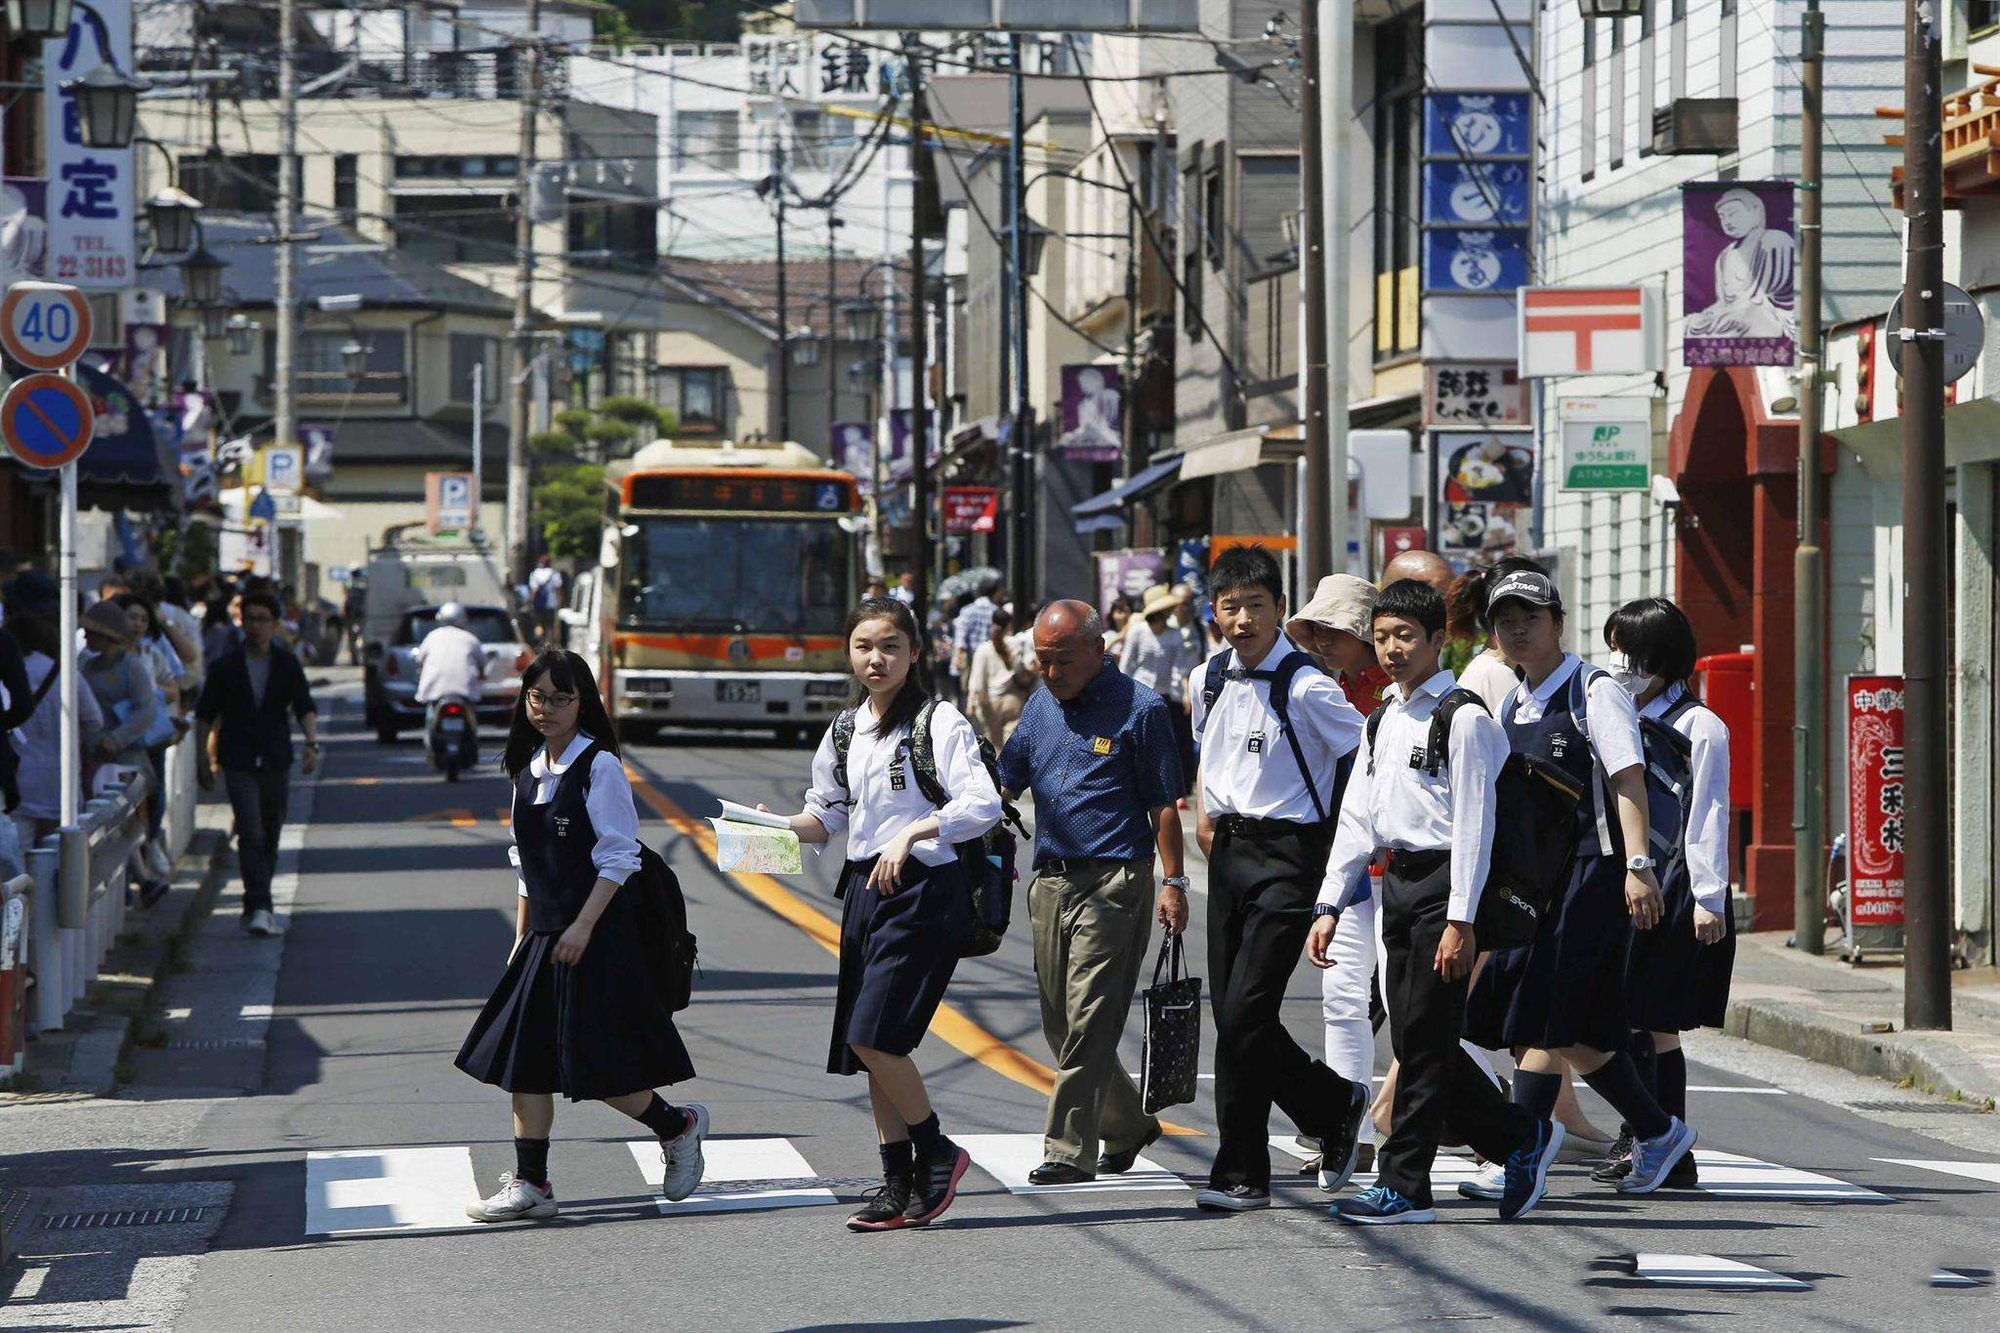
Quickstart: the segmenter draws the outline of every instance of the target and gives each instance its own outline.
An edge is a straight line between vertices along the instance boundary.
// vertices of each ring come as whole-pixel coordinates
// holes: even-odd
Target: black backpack
[[[1656,876],[1664,894],[1674,882],[1687,876],[1686,839],[1692,815],[1693,778],[1692,769],[1692,740],[1672,727],[1673,720],[1701,703],[1694,696],[1685,694],[1657,718],[1640,718],[1642,749],[1648,793],[1649,843],[1658,865]]]
[[[1012,804],[1002,797],[1003,818],[980,838],[957,844],[954,850],[966,874],[975,929],[960,953],[962,957],[984,956],[996,952],[1010,924],[1019,843],[1029,835]],[[931,728],[937,700],[927,700],[912,723],[910,735],[899,743],[898,761],[907,756],[920,793],[940,808],[952,799],[939,777]],[[832,724],[836,780],[847,790],[847,760],[855,730],[854,709],[840,713]],[[1001,790],[994,749],[985,737],[977,738],[979,756],[997,790]]]
[[[688,1008],[698,956],[697,937],[689,931],[685,897],[675,872],[655,850],[640,843],[640,867],[625,881],[622,891],[634,897],[637,932],[657,992],[671,1013]],[[588,791],[590,768],[585,767],[583,780]]]
[[[1489,869],[1473,924],[1477,943],[1482,950],[1521,947],[1533,941],[1550,905],[1565,888],[1577,847],[1578,811],[1583,795],[1561,769],[1537,757],[1510,751],[1495,782],[1494,834]],[[1450,721],[1460,707],[1475,706],[1486,712],[1485,702],[1469,689],[1453,688],[1440,700],[1432,717],[1422,761],[1423,771],[1435,777],[1448,761]],[[1374,770],[1375,742],[1387,704],[1372,712],[1366,724],[1370,776]]]
[[[1324,824],[1337,818],[1353,759],[1353,754],[1344,755],[1337,763],[1330,802],[1322,801],[1316,781],[1289,720],[1289,692],[1294,679],[1301,670],[1321,671],[1318,665],[1303,651],[1295,649],[1270,670],[1246,671],[1229,666],[1235,659],[1234,649],[1225,649],[1209,659],[1204,676],[1202,695],[1204,714],[1211,711],[1232,671],[1243,679],[1267,681],[1269,702],[1288,743],[1320,823]]]

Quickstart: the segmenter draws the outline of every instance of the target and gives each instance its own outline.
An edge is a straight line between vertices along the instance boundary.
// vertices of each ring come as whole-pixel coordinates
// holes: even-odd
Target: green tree
[[[618,420],[599,420],[591,424],[586,430],[586,435],[599,458],[620,457],[630,454],[632,442],[636,439],[637,433],[634,427]]]
[[[555,413],[553,418],[555,425],[570,435],[573,440],[580,444],[587,439],[586,433],[593,420],[592,415],[588,410],[580,408],[565,408]]]
[[[533,490],[533,507],[549,553],[558,558],[593,559],[597,553],[600,541],[599,529],[603,507],[603,467],[584,464],[549,470],[546,479]]]
[[[604,399],[599,408],[600,415],[611,420],[635,426],[657,423],[659,409],[645,399],[629,396],[615,396]]]
[[[552,430],[531,434],[528,439],[528,447],[533,458],[538,461],[556,462],[574,456],[577,446],[577,440],[566,431]]]

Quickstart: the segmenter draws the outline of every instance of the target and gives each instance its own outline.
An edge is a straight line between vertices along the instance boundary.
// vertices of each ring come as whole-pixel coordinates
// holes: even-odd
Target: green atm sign
[[[1567,491],[1645,491],[1650,487],[1653,449],[1652,400],[1644,398],[1564,400],[1559,406],[1562,450],[1561,489]]]

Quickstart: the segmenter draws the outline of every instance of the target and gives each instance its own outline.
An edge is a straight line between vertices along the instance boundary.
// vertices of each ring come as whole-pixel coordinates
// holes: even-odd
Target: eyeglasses
[[[550,694],[531,688],[526,694],[526,701],[530,706],[544,710],[561,710],[574,704],[579,700],[576,694]]]

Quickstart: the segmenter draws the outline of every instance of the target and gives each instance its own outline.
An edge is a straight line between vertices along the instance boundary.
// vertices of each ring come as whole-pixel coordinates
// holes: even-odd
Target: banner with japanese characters
[[[1799,328],[1794,290],[1797,250],[1793,211],[1795,186],[1789,181],[1704,182],[1683,184],[1683,349],[1685,366],[1793,365]]]
[[[131,286],[135,279],[134,148],[111,150],[84,146],[76,99],[61,86],[106,63],[122,74],[132,73],[132,12],[130,0],[94,0],[88,5],[76,5],[67,37],[44,42],[42,54],[46,154],[48,251],[46,270],[49,279],[87,289],[113,290]]]
[[[1075,461],[1116,462],[1123,457],[1123,416],[1125,408],[1122,385],[1118,368],[1095,364],[1075,364],[1062,367],[1061,430],[1055,443],[1058,454]]]
[[[1856,926],[1898,926],[1902,925],[1905,873],[1904,681],[1901,676],[1855,675],[1847,678],[1850,916]]]

